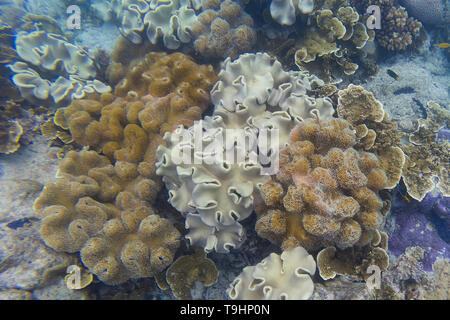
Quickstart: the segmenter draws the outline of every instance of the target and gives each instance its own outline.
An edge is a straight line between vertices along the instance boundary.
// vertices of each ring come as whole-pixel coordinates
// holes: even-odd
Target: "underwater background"
[[[0,0],[0,300],[46,299],[359,299],[416,300],[449,299],[450,272],[449,153],[449,0],[159,0]],[[239,161],[207,162],[237,145],[240,135],[252,149]],[[266,135],[276,141],[268,150],[259,144]],[[186,152],[189,161],[179,163],[175,155]],[[279,170],[261,174],[276,164]]]

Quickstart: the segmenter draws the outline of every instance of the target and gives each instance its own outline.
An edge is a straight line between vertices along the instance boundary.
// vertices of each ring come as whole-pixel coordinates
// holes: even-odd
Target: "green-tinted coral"
[[[207,258],[205,253],[201,250],[198,250],[197,252],[191,255],[185,255],[177,259],[166,271],[166,279],[174,296],[178,299],[192,299],[190,291],[193,287],[196,281],[200,282],[205,286],[211,286],[218,280],[218,271],[213,260]]]

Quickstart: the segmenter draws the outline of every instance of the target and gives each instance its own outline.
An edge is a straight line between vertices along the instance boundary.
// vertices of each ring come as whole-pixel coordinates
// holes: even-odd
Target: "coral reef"
[[[315,272],[316,268],[316,264],[313,257],[302,247],[297,247],[283,251],[281,255],[272,253],[255,266],[249,266],[245,267],[240,275],[231,283],[230,287],[227,291],[230,298],[236,300],[306,300],[310,298],[314,289],[314,284],[311,279]]]
[[[46,185],[34,205],[34,209],[42,219],[41,235],[48,246],[58,251],[79,252],[84,265],[102,281],[109,284],[117,284],[132,278],[147,277],[161,271],[171,263],[179,242],[180,233],[165,219],[156,214],[150,206],[155,199],[158,188],[158,182],[138,174],[135,164],[124,161],[117,161],[113,166],[106,157],[99,155],[94,151],[82,151],[78,153],[72,151],[61,161],[56,182]]]
[[[389,50],[394,51],[398,51],[405,50],[407,47],[412,45],[414,40],[419,36],[422,26],[421,22],[409,16],[404,7],[391,7],[388,12],[384,14],[384,20],[382,17],[383,28],[376,33],[376,38],[379,44]]]
[[[279,62],[270,58],[267,54],[243,54],[234,61],[227,59],[219,74],[219,80],[211,91],[211,98],[215,106],[214,113],[189,129],[179,128],[173,133],[167,133],[164,137],[166,147],[160,146],[157,151],[157,174],[163,176],[163,180],[169,190],[169,201],[178,211],[187,214],[186,228],[192,230],[186,237],[194,244],[202,246],[208,251],[214,249],[220,252],[228,252],[229,247],[239,247],[244,240],[245,233],[238,221],[245,219],[252,213],[254,187],[268,179],[261,163],[268,165],[276,158],[278,148],[288,143],[290,129],[305,118],[329,119],[334,112],[331,102],[328,98],[312,98],[306,95],[306,91],[321,82],[305,73],[283,71]],[[267,150],[266,159],[256,153],[258,134],[262,129],[267,131],[267,138],[273,140]],[[238,135],[245,137],[245,146],[239,145],[238,151],[232,148]],[[224,136],[228,129],[237,130],[234,137]],[[188,158],[184,160],[177,158],[180,154]],[[235,162],[235,152],[241,152],[241,159],[237,154]],[[232,157],[224,157],[231,150]]]
[[[348,122],[342,119],[332,119],[324,122],[308,119],[292,130],[290,144],[280,152],[280,171],[275,175],[273,180],[264,184],[260,189],[264,203],[256,208],[260,217],[256,225],[257,233],[285,248],[300,245],[309,250],[316,250],[321,247],[334,245],[341,249],[366,245],[371,242],[382,225],[389,203],[383,202],[377,192],[385,188],[387,177],[380,167],[378,158],[372,153],[355,150],[356,137]]]
[[[384,272],[382,276],[381,289],[375,289],[374,295],[376,299],[403,300],[448,300],[450,286],[449,281],[450,263],[450,259],[439,259],[432,265],[433,273],[429,274],[423,270],[422,266],[425,250],[417,246],[413,246],[407,248],[404,252],[392,265],[387,272]]]
[[[396,122],[390,121],[384,112],[381,103],[374,98],[373,94],[358,86],[350,85],[345,89],[338,91],[338,101],[337,112],[339,116],[349,121],[355,130],[358,141],[357,148],[375,153],[379,159],[381,166],[388,178],[386,188],[392,189],[396,186],[401,177],[406,186],[408,194],[415,199],[421,201],[427,193],[436,187],[439,191],[448,196],[448,175],[446,167],[449,161],[448,150],[448,140],[437,139],[438,132],[448,125],[449,113],[446,109],[440,107],[437,103],[430,101],[425,109],[427,113],[427,118],[417,120],[416,128],[406,138],[404,133],[400,132]]]
[[[198,18],[190,0],[173,0],[167,1],[161,0],[157,0],[150,3],[150,8],[143,18],[144,23],[146,26],[146,34],[151,43],[155,44],[161,36],[165,46],[169,49],[177,49],[183,43],[187,43],[193,40],[190,31]],[[198,6],[195,0],[194,5],[198,10]]]
[[[13,153],[19,149],[20,145],[19,141],[21,136],[23,133],[23,127],[16,121],[13,120],[3,121],[0,116],[0,153],[9,154]]]
[[[253,20],[248,14],[244,12],[240,5],[230,0],[220,1],[210,0],[203,3],[202,7],[203,11],[198,16],[198,20],[192,25],[191,32],[195,40],[194,45],[195,50],[205,57],[218,58],[224,58],[229,57],[234,60],[241,53],[250,51],[256,41],[256,33],[253,29]]]
[[[79,144],[93,148],[98,151],[69,152],[62,161],[58,173],[59,180],[47,185],[35,204],[35,209],[43,219],[41,233],[47,245],[59,251],[80,252],[83,264],[102,281],[109,284],[121,283],[130,278],[148,277],[160,272],[171,263],[178,244],[179,233],[170,222],[156,214],[151,206],[161,185],[158,177],[154,176],[154,161],[155,149],[161,141],[160,135],[180,124],[190,125],[201,116],[209,101],[209,91],[216,77],[210,66],[199,66],[184,54],[149,53],[143,61],[131,65],[126,77],[121,80],[112,93],[105,93],[100,96],[91,96],[87,99],[75,100],[67,108],[59,108],[53,120],[56,125],[70,132],[72,139]]]
[[[166,271],[166,279],[174,295],[178,299],[192,299],[190,291],[193,287],[196,281],[200,281],[205,286],[210,286],[217,282],[218,275],[218,271],[213,261],[213,260],[207,258],[203,251],[199,251],[191,255],[185,255],[177,259]]]
[[[217,78],[211,66],[199,66],[185,55],[178,53],[168,55],[164,53],[149,53],[144,60],[131,64],[125,77],[115,87],[114,94],[106,93],[99,97],[91,97],[87,99],[75,100],[68,107],[58,109],[54,118],[55,124],[64,129],[69,129],[73,140],[82,145],[88,145],[99,149],[113,160],[122,160],[126,158],[135,162],[152,162],[154,149],[161,140],[159,135],[172,130],[180,124],[188,126],[192,125],[194,120],[199,119],[209,102],[209,89]],[[148,164],[142,164],[139,168],[149,172],[150,168],[143,168]]]

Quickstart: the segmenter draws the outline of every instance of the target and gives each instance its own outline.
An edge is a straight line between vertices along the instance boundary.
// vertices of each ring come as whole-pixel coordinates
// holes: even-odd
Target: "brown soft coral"
[[[375,232],[381,227],[385,213],[384,204],[377,192],[384,188],[387,180],[385,173],[380,167],[377,157],[371,153],[355,150],[356,137],[348,122],[341,119],[332,119],[325,122],[314,120],[306,120],[291,131],[290,144],[280,152],[280,169],[274,180],[266,183],[260,189],[263,202],[256,208],[260,216],[256,226],[257,231],[260,235],[269,239],[285,248],[292,245],[300,245],[310,250],[315,250],[324,246],[334,245],[342,249],[366,245],[372,238]]]
[[[209,92],[217,77],[211,66],[199,66],[186,55],[179,53],[168,55],[164,53],[149,53],[142,62],[131,65],[127,76],[116,86],[114,94],[108,93],[79,100],[75,100],[68,107],[58,109],[54,117],[54,122],[62,128],[70,130],[73,140],[79,144],[92,147],[108,156],[111,161],[124,160],[136,163],[141,163],[139,170],[149,171],[153,167],[154,159],[154,151],[161,142],[162,135],[167,131],[171,131],[179,125],[191,126],[195,120],[200,119],[202,113],[209,104]]]
[[[230,0],[227,0],[220,3],[220,1],[209,1],[203,5],[203,12],[198,16],[198,20],[193,26],[191,31],[195,39],[194,44],[195,49],[203,56],[213,58],[224,58],[229,57],[232,59],[236,58],[240,53],[248,52],[256,42],[256,33],[253,29],[253,21],[251,17],[243,11],[240,5]]]
[[[113,166],[109,160],[93,151],[84,151],[78,152],[70,151],[62,161],[59,168],[56,182],[46,185],[33,207],[42,219],[41,235],[47,245],[57,251],[72,252],[80,252],[83,263],[104,282],[110,284],[117,284],[132,278],[147,277],[161,271],[170,264],[178,247],[180,234],[169,221],[156,214],[150,205],[154,200],[161,183],[139,175],[135,164],[118,161]]]
[[[70,106],[58,109],[53,120],[55,125],[70,132],[72,139],[80,145],[90,147],[93,151],[69,152],[61,163],[56,182],[46,186],[34,206],[39,216],[43,217],[41,235],[47,245],[59,251],[79,252],[83,263],[105,283],[116,284],[132,278],[147,277],[161,271],[170,264],[179,243],[179,233],[169,221],[158,216],[151,207],[161,186],[160,178],[154,175],[155,150],[162,141],[162,135],[179,125],[191,126],[209,104],[209,91],[217,78],[211,66],[199,66],[184,54],[149,53],[142,62],[131,65],[129,73],[116,87],[114,94],[93,95],[86,99],[74,100]]]

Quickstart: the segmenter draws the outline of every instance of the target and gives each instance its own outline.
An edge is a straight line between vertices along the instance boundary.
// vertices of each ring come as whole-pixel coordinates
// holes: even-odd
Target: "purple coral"
[[[398,203],[395,207],[393,207],[391,213],[395,220],[395,228],[389,239],[389,251],[395,255],[399,255],[403,253],[407,247],[414,246],[421,246],[425,251],[423,263],[424,269],[428,271],[432,271],[432,264],[439,258],[450,258],[450,245],[446,242],[450,225],[449,210],[449,206],[450,198],[441,196],[434,196],[429,193],[420,203],[416,201]]]

